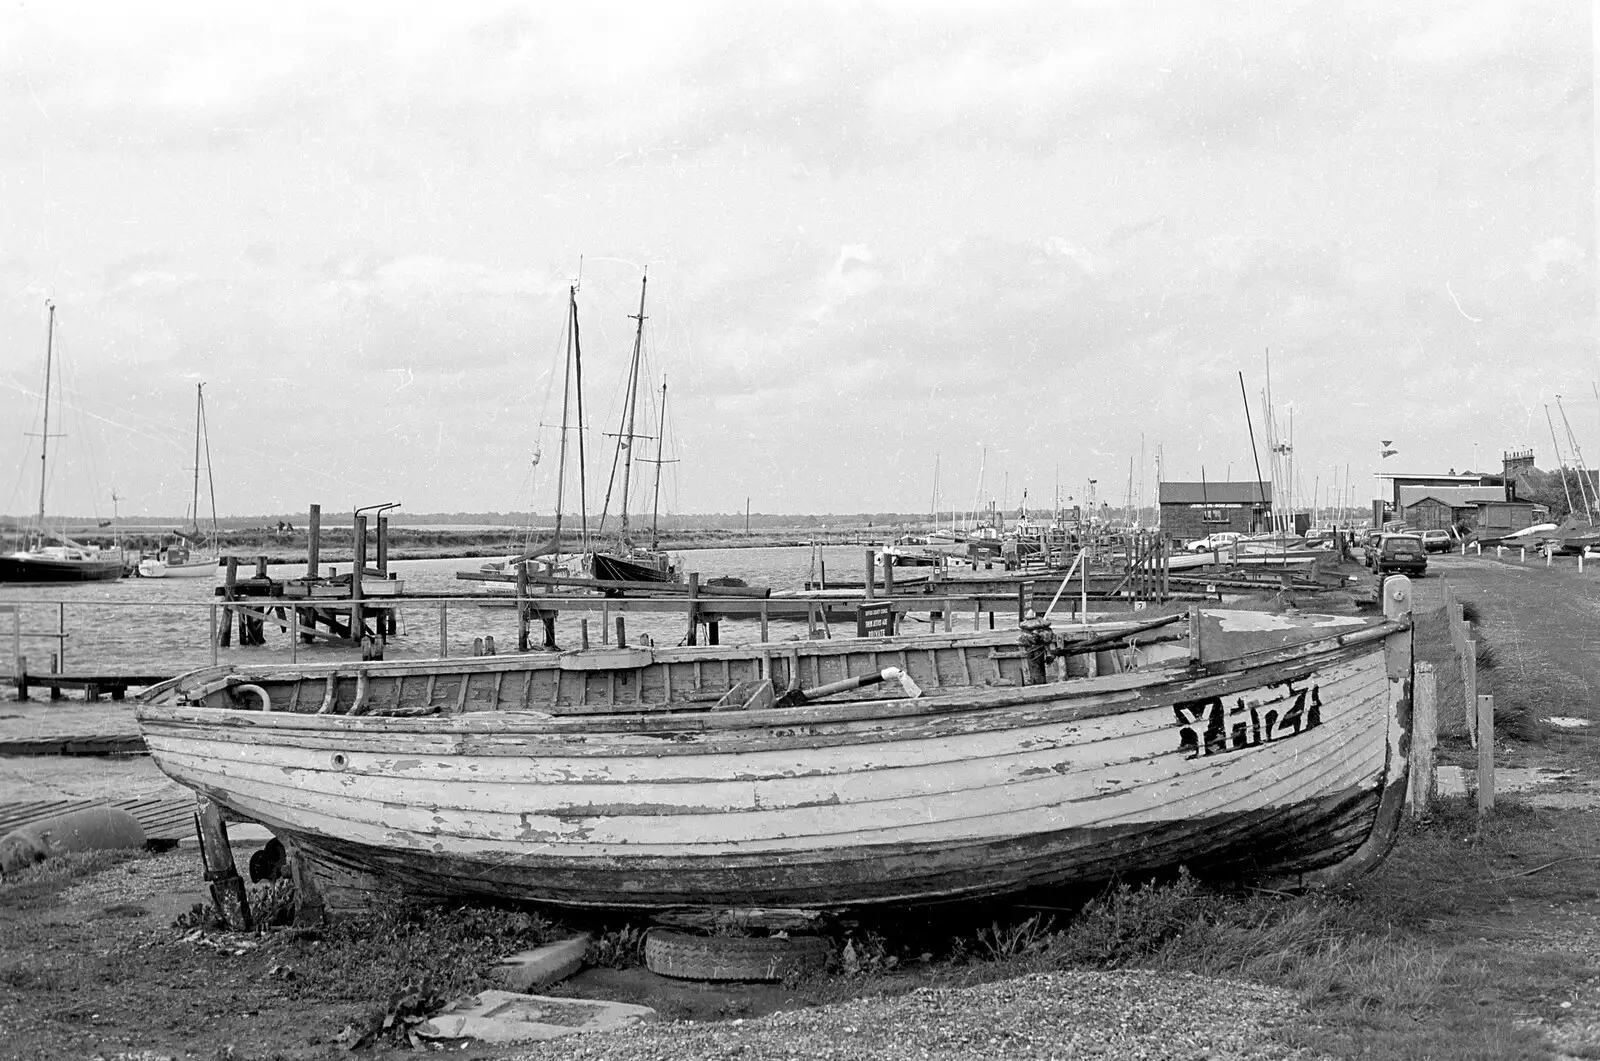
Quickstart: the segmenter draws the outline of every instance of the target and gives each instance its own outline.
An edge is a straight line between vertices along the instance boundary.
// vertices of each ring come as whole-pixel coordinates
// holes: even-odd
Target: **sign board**
[[[890,600],[874,603],[866,603],[856,606],[857,637],[882,636],[892,636],[894,632],[894,619],[893,604]]]

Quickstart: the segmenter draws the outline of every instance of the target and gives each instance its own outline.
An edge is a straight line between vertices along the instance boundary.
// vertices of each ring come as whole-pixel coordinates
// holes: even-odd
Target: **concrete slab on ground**
[[[488,990],[416,1027],[418,1035],[425,1038],[472,1038],[487,1042],[512,1042],[551,1039],[574,1034],[615,1030],[655,1019],[655,1011],[648,1007],[607,1001],[550,997]]]
[[[1581,778],[1569,771],[1546,768],[1496,768],[1494,778],[1495,794],[1517,793],[1523,795],[1534,805],[1557,807],[1600,807],[1600,783]],[[1476,771],[1448,765],[1436,769],[1436,783],[1439,796],[1463,798],[1477,793]]]
[[[525,993],[562,980],[581,970],[587,949],[593,938],[591,934],[585,934],[515,954],[503,959],[491,975],[512,991]]]

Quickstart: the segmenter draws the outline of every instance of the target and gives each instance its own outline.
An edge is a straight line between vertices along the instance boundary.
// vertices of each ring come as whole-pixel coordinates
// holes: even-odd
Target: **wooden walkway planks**
[[[192,798],[145,797],[114,801],[84,799],[0,803],[0,835],[30,824],[62,814],[98,806],[107,805],[128,811],[139,822],[148,839],[180,839],[191,834],[193,826],[194,802]]]
[[[52,756],[57,755],[84,756],[144,754],[147,750],[142,735],[135,733],[106,733],[102,734],[60,734],[22,737],[0,738],[0,756]]]

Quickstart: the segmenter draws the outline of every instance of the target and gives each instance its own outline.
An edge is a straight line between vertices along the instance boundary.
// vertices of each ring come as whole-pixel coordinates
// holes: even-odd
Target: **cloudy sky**
[[[549,509],[553,499],[567,285],[578,275],[593,494],[603,490],[645,267],[647,383],[668,376],[668,507],[679,512],[927,510],[938,464],[941,504],[969,508],[978,496],[1046,502],[1054,492],[1124,501],[1131,462],[1148,498],[1161,454],[1167,479],[1246,478],[1252,462],[1238,375],[1243,371],[1259,440],[1268,348],[1275,415],[1293,432],[1303,496],[1351,476],[1357,500],[1371,498],[1381,439],[1395,442],[1387,471],[1496,466],[1502,449],[1530,446],[1552,464],[1545,408],[1560,393],[1579,444],[1600,465],[1595,318],[1594,37],[1588,5],[1571,0],[1391,3],[1047,2],[103,5],[6,1],[0,47],[0,513],[36,507],[46,298],[56,301],[67,406],[53,414],[51,512],[121,513],[182,513],[190,496],[195,382],[205,381],[219,509],[231,515],[401,500],[409,512]]]

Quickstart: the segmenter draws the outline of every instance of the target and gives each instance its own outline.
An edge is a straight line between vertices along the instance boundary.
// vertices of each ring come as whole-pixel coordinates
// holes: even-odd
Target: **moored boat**
[[[49,480],[48,463],[50,433],[50,405],[55,326],[55,305],[47,301],[48,322],[47,327],[45,382],[42,394],[43,426],[40,435],[40,474],[39,503],[36,521],[23,548],[0,555],[0,584],[15,583],[21,584],[112,581],[123,577],[125,562],[120,549],[114,552],[74,542],[62,534],[53,535],[61,544],[46,545],[46,493]]]
[[[240,818],[262,823],[315,866],[368,873],[416,894],[490,896],[587,907],[843,909],[993,896],[1042,885],[1083,884],[1186,866],[1198,876],[1328,882],[1372,866],[1389,848],[1403,801],[1410,719],[1410,583],[1400,577],[1386,582],[1384,619],[1215,610],[1053,631],[1032,621],[1021,631],[691,648],[629,648],[462,659],[204,668],[146,691],[136,712],[148,747],[160,769]]]

